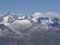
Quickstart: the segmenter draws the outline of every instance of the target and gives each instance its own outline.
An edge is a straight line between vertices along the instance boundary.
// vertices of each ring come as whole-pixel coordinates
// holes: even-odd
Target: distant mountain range
[[[35,12],[33,13],[29,16],[27,15],[19,16],[15,14],[8,13],[0,17],[0,40],[1,38],[0,42],[2,41],[3,42],[7,40],[8,41],[12,41],[10,42],[12,43],[8,42],[9,43],[7,44],[7,42],[5,42],[6,44],[5,45],[9,45],[9,44],[12,45],[60,45],[60,18],[51,16],[50,18],[50,15],[48,16],[43,15],[39,12]],[[1,43],[0,44],[3,45],[5,44]],[[51,15],[52,15],[52,14],[51,13]],[[4,40],[3,41],[3,39],[4,39]],[[10,40],[10,39],[11,39],[12,40]],[[15,40],[15,41],[14,42],[14,40]],[[19,43],[20,44],[18,44],[18,43]]]

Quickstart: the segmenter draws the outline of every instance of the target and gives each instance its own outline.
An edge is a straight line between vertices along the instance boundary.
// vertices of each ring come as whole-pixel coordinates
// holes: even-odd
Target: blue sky
[[[53,11],[51,12],[56,12],[60,13],[60,0],[0,0],[0,15],[5,13],[9,12],[9,11],[13,13],[24,14],[29,14],[29,15],[34,11],[39,11],[45,13],[43,12]]]

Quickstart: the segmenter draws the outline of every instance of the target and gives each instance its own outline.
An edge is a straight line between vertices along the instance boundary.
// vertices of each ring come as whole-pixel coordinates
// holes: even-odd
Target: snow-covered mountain
[[[54,40],[56,41],[56,39],[60,38],[59,34],[60,34],[60,19],[58,15],[53,13],[48,13],[44,15],[41,13],[40,12],[35,12],[30,15],[29,17],[28,15],[19,16],[15,14],[8,13],[0,17],[0,39],[1,37],[21,38],[21,37],[25,39],[26,38],[28,40],[26,43],[29,42],[29,44],[31,44],[31,45],[44,45],[45,44],[45,45],[48,45],[48,44],[50,45],[50,43],[52,43],[53,42],[53,45],[56,43],[53,41]],[[49,41],[47,41],[46,39],[49,39]],[[43,42],[43,43],[39,43],[39,42]],[[52,15],[55,15],[55,16],[52,16]],[[31,40],[32,42],[30,42]],[[35,43],[35,41],[37,42]],[[48,44],[46,44],[48,42]],[[26,45],[28,45],[27,43]],[[51,40],[52,37],[52,40]],[[60,39],[59,39],[60,42]],[[34,39],[36,39],[34,40]],[[41,39],[43,39],[41,40]],[[38,40],[40,40],[38,41]],[[38,43],[36,44],[36,43]],[[43,44],[43,43],[45,43]],[[57,16],[56,16],[57,15]],[[55,37],[55,38],[54,37]],[[53,39],[54,38],[54,39]],[[45,40],[46,40],[46,41]],[[52,42],[51,41],[52,41]],[[45,42],[46,42],[46,43]]]
[[[33,25],[34,23],[34,25],[37,24],[43,25],[46,26],[46,30],[48,26],[48,28],[52,27],[56,27],[54,28],[60,27],[60,19],[56,17],[52,17],[52,18],[48,16],[43,16],[43,14],[39,12],[34,12],[34,14],[33,12],[31,16],[24,15],[22,16],[14,15],[10,13],[5,14],[4,16],[0,17],[0,26],[2,24],[9,28],[10,29],[14,32],[16,33],[20,33],[21,31],[24,32],[24,30],[31,28]]]

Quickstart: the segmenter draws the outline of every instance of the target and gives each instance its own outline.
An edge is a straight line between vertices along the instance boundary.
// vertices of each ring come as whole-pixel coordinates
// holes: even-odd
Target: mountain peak
[[[13,13],[9,12],[4,15],[4,16],[13,15],[11,14]]]

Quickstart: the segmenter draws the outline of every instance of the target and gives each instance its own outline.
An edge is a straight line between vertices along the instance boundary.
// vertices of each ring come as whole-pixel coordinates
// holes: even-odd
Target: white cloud
[[[50,17],[50,18],[54,17],[58,17],[59,19],[60,15],[56,12],[47,12],[44,14],[39,12],[35,12],[31,15],[36,19],[38,19],[40,17]]]
[[[37,19],[38,18],[43,16],[43,14],[39,12],[34,12],[32,15],[33,17]]]
[[[60,15],[58,13],[54,12],[48,12],[44,15],[47,17],[51,17],[49,18],[56,17],[60,17]]]

